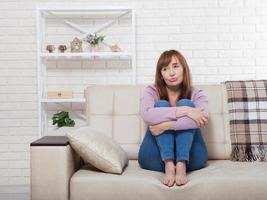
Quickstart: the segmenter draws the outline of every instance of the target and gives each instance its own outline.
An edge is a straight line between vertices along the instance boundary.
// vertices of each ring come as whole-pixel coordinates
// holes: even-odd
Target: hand
[[[198,127],[203,127],[207,124],[208,120],[208,116],[205,116],[203,111],[205,110],[198,108],[190,108],[188,112],[187,111],[187,116],[191,118],[197,123]]]
[[[159,135],[166,130],[171,129],[172,125],[173,127],[173,122],[171,121],[166,121],[168,122],[164,122],[154,125],[150,125],[149,128],[152,134],[153,135],[155,136]]]

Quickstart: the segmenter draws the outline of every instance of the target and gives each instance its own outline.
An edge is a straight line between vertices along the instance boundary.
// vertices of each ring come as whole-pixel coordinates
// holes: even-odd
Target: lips
[[[172,78],[174,79],[170,79],[170,82],[174,82],[177,81],[177,78]]]

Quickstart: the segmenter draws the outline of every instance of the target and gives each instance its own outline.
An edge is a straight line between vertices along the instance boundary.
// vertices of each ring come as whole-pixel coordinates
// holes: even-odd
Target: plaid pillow
[[[225,83],[227,91],[228,99],[228,106],[230,122],[230,130],[232,147],[231,160],[236,161],[265,161],[265,157],[267,149],[267,80],[249,80],[247,81],[226,81]]]

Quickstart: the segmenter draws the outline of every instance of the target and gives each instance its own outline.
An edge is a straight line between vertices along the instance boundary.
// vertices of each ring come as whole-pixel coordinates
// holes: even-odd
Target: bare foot
[[[185,161],[179,161],[178,163],[177,161],[176,168],[176,181],[175,179],[176,185],[180,186],[183,185],[185,185],[188,181],[189,183],[189,180],[186,175],[186,165]]]
[[[172,160],[166,160],[165,163],[165,174],[161,181],[164,185],[171,187],[174,185],[175,181],[175,166]]]

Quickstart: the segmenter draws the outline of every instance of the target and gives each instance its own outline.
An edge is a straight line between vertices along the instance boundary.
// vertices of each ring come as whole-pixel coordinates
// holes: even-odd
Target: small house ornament
[[[74,41],[71,41],[71,52],[82,52],[82,41],[80,40],[76,37],[72,40]]]

